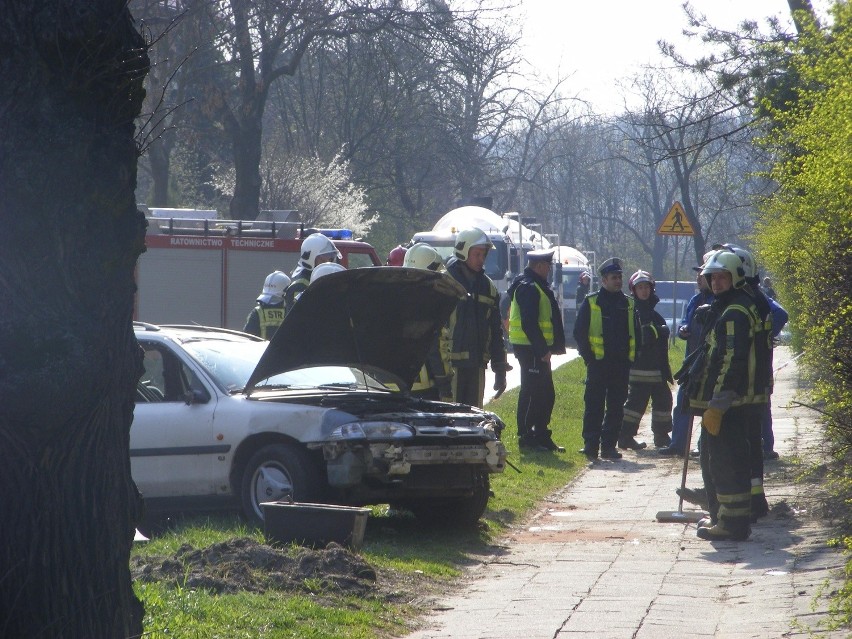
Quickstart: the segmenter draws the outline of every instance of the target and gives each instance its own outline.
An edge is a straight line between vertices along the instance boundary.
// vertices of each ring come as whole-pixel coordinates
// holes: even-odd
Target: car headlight
[[[329,439],[336,440],[349,440],[358,439],[379,440],[412,438],[415,432],[409,425],[402,423],[382,421],[371,421],[369,422],[352,422],[339,426],[332,431]]]

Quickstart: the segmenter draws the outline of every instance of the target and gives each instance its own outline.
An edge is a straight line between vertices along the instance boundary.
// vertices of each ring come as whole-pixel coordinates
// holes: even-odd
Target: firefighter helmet
[[[280,271],[274,271],[266,277],[262,291],[256,300],[266,303],[277,303],[283,300],[284,292],[291,282],[290,278],[284,273]]]
[[[460,261],[467,261],[470,249],[477,246],[484,247],[488,249],[493,248],[493,245],[485,232],[478,228],[474,227],[460,231],[456,237],[456,242],[454,248],[454,254]]]
[[[328,262],[317,265],[312,271],[310,282],[311,283],[324,276],[329,274],[346,270],[344,266],[338,263],[332,262]]]
[[[341,259],[341,254],[336,248],[329,238],[320,233],[313,233],[303,240],[301,247],[301,252],[299,262],[303,267],[311,269],[315,267],[320,256],[334,255],[336,259]]]
[[[735,253],[741,260],[745,276],[748,279],[757,278],[758,274],[758,271],[756,263],[751,253],[747,250],[737,245],[726,243],[723,248]]]
[[[388,256],[386,263],[387,266],[403,266],[405,257],[407,252],[406,248],[401,245],[399,245],[391,250]]]
[[[731,274],[733,287],[738,288],[742,287],[745,283],[745,272],[740,257],[731,251],[726,249],[722,249],[713,252],[702,267],[701,275],[705,276],[726,271]]]
[[[653,293],[655,289],[655,281],[649,272],[642,270],[638,270],[633,274],[632,274],[628,281],[629,292],[634,293],[634,285],[644,282],[649,283],[651,288],[651,292]]]
[[[436,249],[429,245],[421,242],[414,245],[408,249],[402,266],[434,271],[444,271],[444,266],[440,255]]]

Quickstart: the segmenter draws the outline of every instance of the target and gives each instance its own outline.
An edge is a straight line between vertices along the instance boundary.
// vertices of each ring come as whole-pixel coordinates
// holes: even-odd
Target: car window
[[[347,254],[348,269],[352,269],[370,267],[374,266],[373,262],[369,254],[365,253],[349,252]]]
[[[193,371],[172,352],[165,345],[141,342],[144,352],[143,366],[144,372],[137,388],[137,402],[143,401],[184,402],[188,391],[197,390],[206,394],[207,392]]]
[[[243,389],[266,347],[269,342],[236,341],[217,339],[190,339],[183,342],[183,347],[208,373],[224,391],[229,392]]]

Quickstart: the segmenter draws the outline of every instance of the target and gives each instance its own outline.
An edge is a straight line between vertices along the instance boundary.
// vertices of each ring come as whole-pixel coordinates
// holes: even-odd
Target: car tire
[[[298,502],[314,502],[321,501],[324,494],[325,481],[319,465],[303,450],[294,446],[283,444],[275,444],[262,447],[253,454],[246,465],[243,475],[241,491],[241,501],[243,513],[248,521],[255,525],[263,525],[263,510],[259,503],[270,501],[291,500]]]
[[[480,518],[485,512],[490,494],[490,485],[487,471],[478,471],[475,478],[475,486],[472,496],[461,498],[435,498],[407,501],[404,506],[413,513],[418,520],[425,525],[448,528],[472,528],[477,526]]]

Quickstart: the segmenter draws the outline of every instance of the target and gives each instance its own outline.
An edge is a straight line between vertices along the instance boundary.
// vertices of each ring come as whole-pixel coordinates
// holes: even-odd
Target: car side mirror
[[[205,392],[197,389],[187,391],[184,395],[184,401],[186,405],[201,404],[207,403],[209,398]]]

